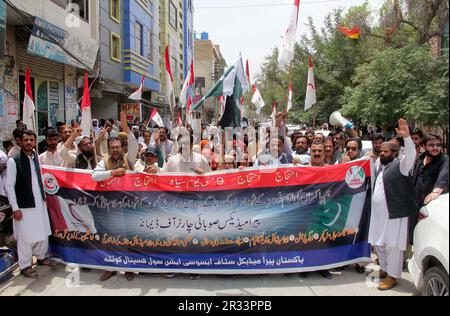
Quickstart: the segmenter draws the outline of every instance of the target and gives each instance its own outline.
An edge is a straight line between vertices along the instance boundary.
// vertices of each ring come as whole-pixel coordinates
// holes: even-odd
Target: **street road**
[[[92,270],[88,273],[80,272],[79,288],[66,283],[66,278],[71,274],[65,271],[65,266],[59,265],[57,271],[52,271],[45,267],[36,267],[41,277],[35,280],[25,279],[16,272],[15,277],[7,282],[0,284],[0,296],[32,296],[36,295],[87,296],[179,296],[331,296],[411,296],[416,294],[409,273],[404,272],[396,287],[388,291],[379,291],[374,283],[367,280],[365,275],[356,273],[352,265],[341,272],[333,272],[333,280],[323,279],[318,273],[310,273],[306,278],[297,274],[281,275],[257,275],[235,276],[228,277],[211,275],[202,277],[198,280],[191,280],[188,275],[179,274],[174,278],[168,279],[161,275],[137,275],[134,280],[130,282],[125,279],[124,275],[118,275],[105,282],[98,281],[101,272],[97,270]],[[376,265],[370,264],[365,269],[378,269]]]

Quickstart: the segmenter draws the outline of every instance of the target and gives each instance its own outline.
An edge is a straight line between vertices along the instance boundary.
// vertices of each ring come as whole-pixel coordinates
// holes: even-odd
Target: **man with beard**
[[[255,162],[255,166],[270,166],[277,167],[284,164],[290,164],[294,163],[294,159],[292,155],[284,152],[284,144],[285,138],[279,134],[278,137],[271,136],[269,143],[269,149],[265,151],[262,155],[259,156]],[[299,163],[298,158],[295,163]]]
[[[168,160],[172,155],[172,149],[173,143],[172,141],[168,139],[168,129],[164,127],[160,127],[157,132],[157,136],[151,139],[150,144],[151,147],[155,147],[160,150],[165,162],[169,161]]]
[[[422,206],[439,197],[443,193],[448,193],[449,169],[449,157],[442,152],[442,138],[438,135],[430,133],[424,138],[423,143],[426,151],[419,156],[415,167],[413,181],[415,189],[415,195],[418,204]]]
[[[443,193],[448,193],[449,171],[449,159],[447,155],[442,152],[442,138],[438,135],[430,133],[423,140],[425,152],[419,155],[414,169],[413,182],[416,202],[420,206],[426,205],[433,200],[438,198]],[[416,214],[411,218],[410,233],[410,241],[412,245],[413,232],[418,220],[418,214]]]
[[[63,147],[60,151],[61,158],[65,161],[67,167],[72,168],[90,170],[94,170],[98,162],[95,155],[94,148],[90,137],[84,136],[80,136],[82,129],[77,127],[72,133],[65,143]],[[74,141],[78,149],[77,153],[71,152],[69,148],[73,145]],[[99,141],[97,138],[97,150],[99,150]]]
[[[397,135],[403,138],[405,143],[405,155],[399,156],[400,147],[394,142],[387,142],[382,145],[380,157],[380,166],[377,171],[373,194],[371,218],[369,232],[369,242],[375,247],[380,265],[379,276],[382,280],[378,286],[378,290],[388,290],[396,285],[396,279],[401,278],[403,258],[403,253],[406,249],[408,232],[408,218],[418,212],[418,206],[413,198],[414,191],[410,175],[414,165],[416,153],[415,146],[410,136],[408,124],[404,119],[400,119],[398,123]],[[374,271],[372,277],[376,277]]]
[[[422,144],[424,136],[423,132],[419,129],[417,128],[413,130],[413,131],[411,134],[412,139],[416,147],[416,151],[417,155],[418,156],[425,151],[424,150],[422,146]]]
[[[22,135],[25,130],[23,127],[18,127],[13,130],[13,135],[14,147],[7,152],[8,158],[9,158],[17,154],[21,151],[21,141]]]
[[[71,126],[67,125],[65,125],[61,127],[61,135],[60,133],[61,142],[59,143],[57,148],[60,153],[61,150],[67,141],[71,136],[74,130]],[[69,150],[71,153],[76,155],[78,150],[78,149],[74,141],[70,146]],[[73,166],[67,165],[67,164],[64,160],[63,167],[69,167],[73,168]]]
[[[371,157],[374,163],[374,167],[376,171],[379,167],[379,159],[381,151],[381,147],[382,145],[385,141],[384,136],[380,133],[376,133],[371,136],[372,146],[372,151],[370,151],[365,155]]]
[[[127,123],[125,112],[121,112],[120,120],[122,129],[127,135],[128,147],[128,153],[124,154],[124,142],[120,139],[116,137],[110,137],[108,140],[109,155],[106,155],[96,166],[92,174],[92,179],[97,182],[103,181],[113,177],[123,177],[126,173],[127,170],[132,172],[136,161],[138,148],[138,144]],[[105,281],[117,274],[117,271],[104,271],[99,281]],[[134,278],[134,272],[125,272],[125,276],[128,281],[132,281]]]
[[[45,139],[47,146],[47,150],[39,155],[39,160],[41,165],[47,165],[61,167],[64,161],[63,161],[57,148],[59,140],[59,135],[56,130],[52,129],[48,129],[46,132]]]
[[[9,202],[13,210],[13,220],[14,236],[17,242],[19,265],[22,276],[29,278],[36,278],[40,275],[32,268],[34,254],[37,258],[37,264],[52,267],[56,265],[53,261],[48,260],[46,256],[48,249],[48,237],[51,233],[50,223],[45,201],[45,196],[37,154],[35,152],[36,142],[37,136],[32,130],[25,130],[22,134],[22,148],[20,152],[7,161],[7,177],[6,190]]]
[[[294,154],[299,155],[309,155],[309,140],[307,136],[301,135],[302,136],[298,136],[295,141],[295,150]]]

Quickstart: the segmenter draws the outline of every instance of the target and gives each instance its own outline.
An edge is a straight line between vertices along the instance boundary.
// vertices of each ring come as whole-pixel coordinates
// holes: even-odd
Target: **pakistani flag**
[[[313,231],[321,235],[325,229],[330,232],[341,232],[346,229],[359,227],[360,222],[366,198],[366,191],[355,194],[348,194],[336,197],[316,206],[313,212],[313,218],[314,218],[308,226],[307,231]]]
[[[227,96],[226,104],[224,113],[218,125],[222,127],[236,127],[240,126],[241,120],[241,106],[240,102],[241,98],[249,88],[249,87],[247,82],[241,56],[236,63],[228,68],[223,75],[215,85],[198,103],[194,105],[192,109],[195,110],[199,107],[204,104],[205,100],[211,97]]]

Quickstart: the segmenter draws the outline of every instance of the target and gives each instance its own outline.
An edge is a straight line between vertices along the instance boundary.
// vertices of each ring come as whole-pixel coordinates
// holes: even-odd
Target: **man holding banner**
[[[130,130],[127,124],[125,113],[121,112],[121,123],[123,131],[127,133],[128,139],[128,153],[124,154],[123,141],[118,138],[113,137],[108,140],[109,155],[103,158],[99,163],[92,174],[92,179],[95,181],[102,181],[114,177],[121,177],[125,175],[127,170],[132,171],[136,160],[138,145],[136,140]],[[118,273],[115,271],[105,271],[100,278],[100,281],[106,281]],[[134,272],[125,272],[126,279],[130,281],[134,279]]]

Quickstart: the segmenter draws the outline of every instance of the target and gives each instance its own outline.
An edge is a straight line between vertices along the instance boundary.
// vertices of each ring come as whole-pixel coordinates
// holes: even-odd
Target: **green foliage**
[[[284,110],[287,100],[289,79],[293,82],[294,107],[289,114],[290,122],[312,124],[313,113],[304,111],[308,66],[308,55],[312,55],[313,59],[318,102],[315,107],[317,112],[317,125],[327,121],[333,111],[339,110],[359,124],[373,123],[394,125],[401,116],[428,125],[448,128],[448,67],[448,58],[439,58],[431,56],[429,46],[423,42],[438,31],[446,17],[448,22],[448,8],[439,0],[434,0],[426,3],[416,0],[388,0],[379,12],[372,12],[367,2],[360,6],[351,8],[344,16],[342,10],[335,10],[326,16],[323,29],[318,30],[310,18],[307,25],[309,32],[296,46],[294,59],[290,71],[282,71],[278,69],[277,62],[278,50],[274,49],[272,53],[266,60],[257,79],[257,85],[267,105],[263,112],[267,117],[272,111],[272,102],[278,102]],[[348,27],[359,26],[361,30],[361,37],[358,41],[347,38],[337,29],[340,25]],[[374,16],[379,20],[379,25],[373,26]]]
[[[399,49],[390,48],[377,52],[371,62],[360,66],[357,70],[353,80],[353,86],[348,86],[343,97],[344,104],[342,111],[344,115],[355,118],[363,123],[377,123],[382,125],[389,124],[394,125],[400,117],[404,117],[432,125],[448,124],[448,60],[432,58],[428,45],[426,45],[419,48],[411,47],[406,47]]]

